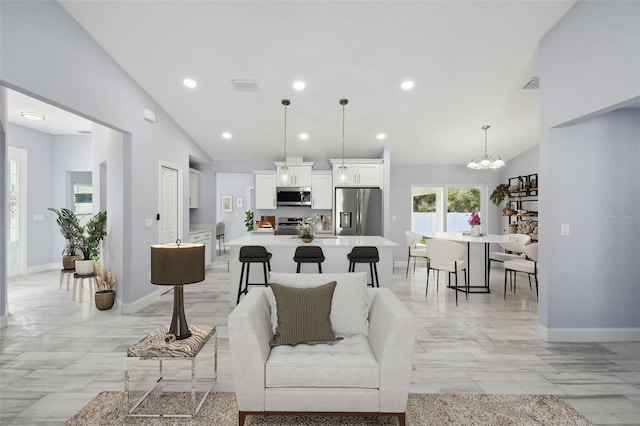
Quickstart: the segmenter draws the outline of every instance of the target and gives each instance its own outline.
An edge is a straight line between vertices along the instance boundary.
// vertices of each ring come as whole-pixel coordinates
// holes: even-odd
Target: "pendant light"
[[[348,99],[344,98],[339,101],[342,106],[342,164],[340,168],[341,172],[340,175],[340,179],[343,183],[346,180],[345,165],[344,166],[345,154],[345,139],[344,135],[345,121],[345,107],[348,103]]]
[[[472,161],[467,164],[467,167],[475,170],[494,169],[500,168],[505,166],[505,162],[501,159],[499,155],[492,155],[490,157],[487,153],[487,131],[490,127],[490,125],[485,125],[481,128],[485,133],[485,144],[484,155],[481,157],[476,157],[472,159]]]
[[[290,99],[283,99],[281,102],[284,107],[284,165],[281,169],[281,179],[283,184],[287,184],[289,180],[287,162],[287,108],[290,103]]]

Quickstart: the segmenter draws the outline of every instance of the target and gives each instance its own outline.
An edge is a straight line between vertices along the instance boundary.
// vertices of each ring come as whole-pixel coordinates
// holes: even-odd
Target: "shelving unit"
[[[507,204],[515,213],[508,215],[508,221],[510,228],[514,223],[517,228],[517,233],[531,234],[532,240],[537,240],[538,201],[538,189],[539,179],[538,174],[531,174],[522,176],[513,177],[508,179],[509,191],[509,199]]]

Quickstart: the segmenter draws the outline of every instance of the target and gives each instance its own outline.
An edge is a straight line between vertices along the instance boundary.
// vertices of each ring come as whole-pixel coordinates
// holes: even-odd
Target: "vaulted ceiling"
[[[539,90],[522,89],[531,77],[538,76],[537,43],[576,1],[477,1],[338,1],[63,1],[59,2],[115,60],[215,160],[250,159],[282,160],[284,153],[284,109],[280,100],[290,98],[287,120],[287,154],[312,160],[342,157],[342,98],[350,99],[345,111],[345,157],[352,158],[377,156],[385,145],[391,148],[393,163],[465,164],[484,149],[483,124],[489,124],[488,149],[508,160],[539,143]],[[235,79],[256,81],[258,91],[236,91],[231,82]],[[306,89],[298,91],[291,86],[297,79],[306,82]],[[182,85],[185,78],[194,79],[198,86],[190,89]],[[414,81],[414,89],[404,90],[399,86],[406,80]],[[300,140],[299,133],[308,133],[308,140]],[[230,132],[232,139],[223,139],[223,132]],[[384,133],[387,137],[379,141],[377,134]]]

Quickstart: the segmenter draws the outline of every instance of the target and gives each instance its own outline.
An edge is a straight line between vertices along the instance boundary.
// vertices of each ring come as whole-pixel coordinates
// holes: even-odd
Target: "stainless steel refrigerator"
[[[334,222],[336,235],[357,235],[382,236],[383,232],[383,222],[382,218],[383,212],[382,191],[378,188],[355,188],[341,187],[335,189],[335,213]]]

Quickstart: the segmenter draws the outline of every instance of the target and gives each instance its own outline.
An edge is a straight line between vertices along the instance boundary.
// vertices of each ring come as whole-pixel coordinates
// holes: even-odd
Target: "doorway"
[[[180,208],[179,204],[180,186],[180,169],[161,164],[160,177],[160,198],[159,229],[159,244],[174,243],[179,238],[180,232]]]
[[[8,147],[9,160],[8,163],[9,186],[8,199],[8,211],[9,209],[7,236],[8,234],[8,241],[7,272],[9,276],[21,275],[25,273],[27,257],[26,253],[27,245],[26,237],[27,235],[27,214],[26,209],[27,187],[27,150],[13,147]]]

